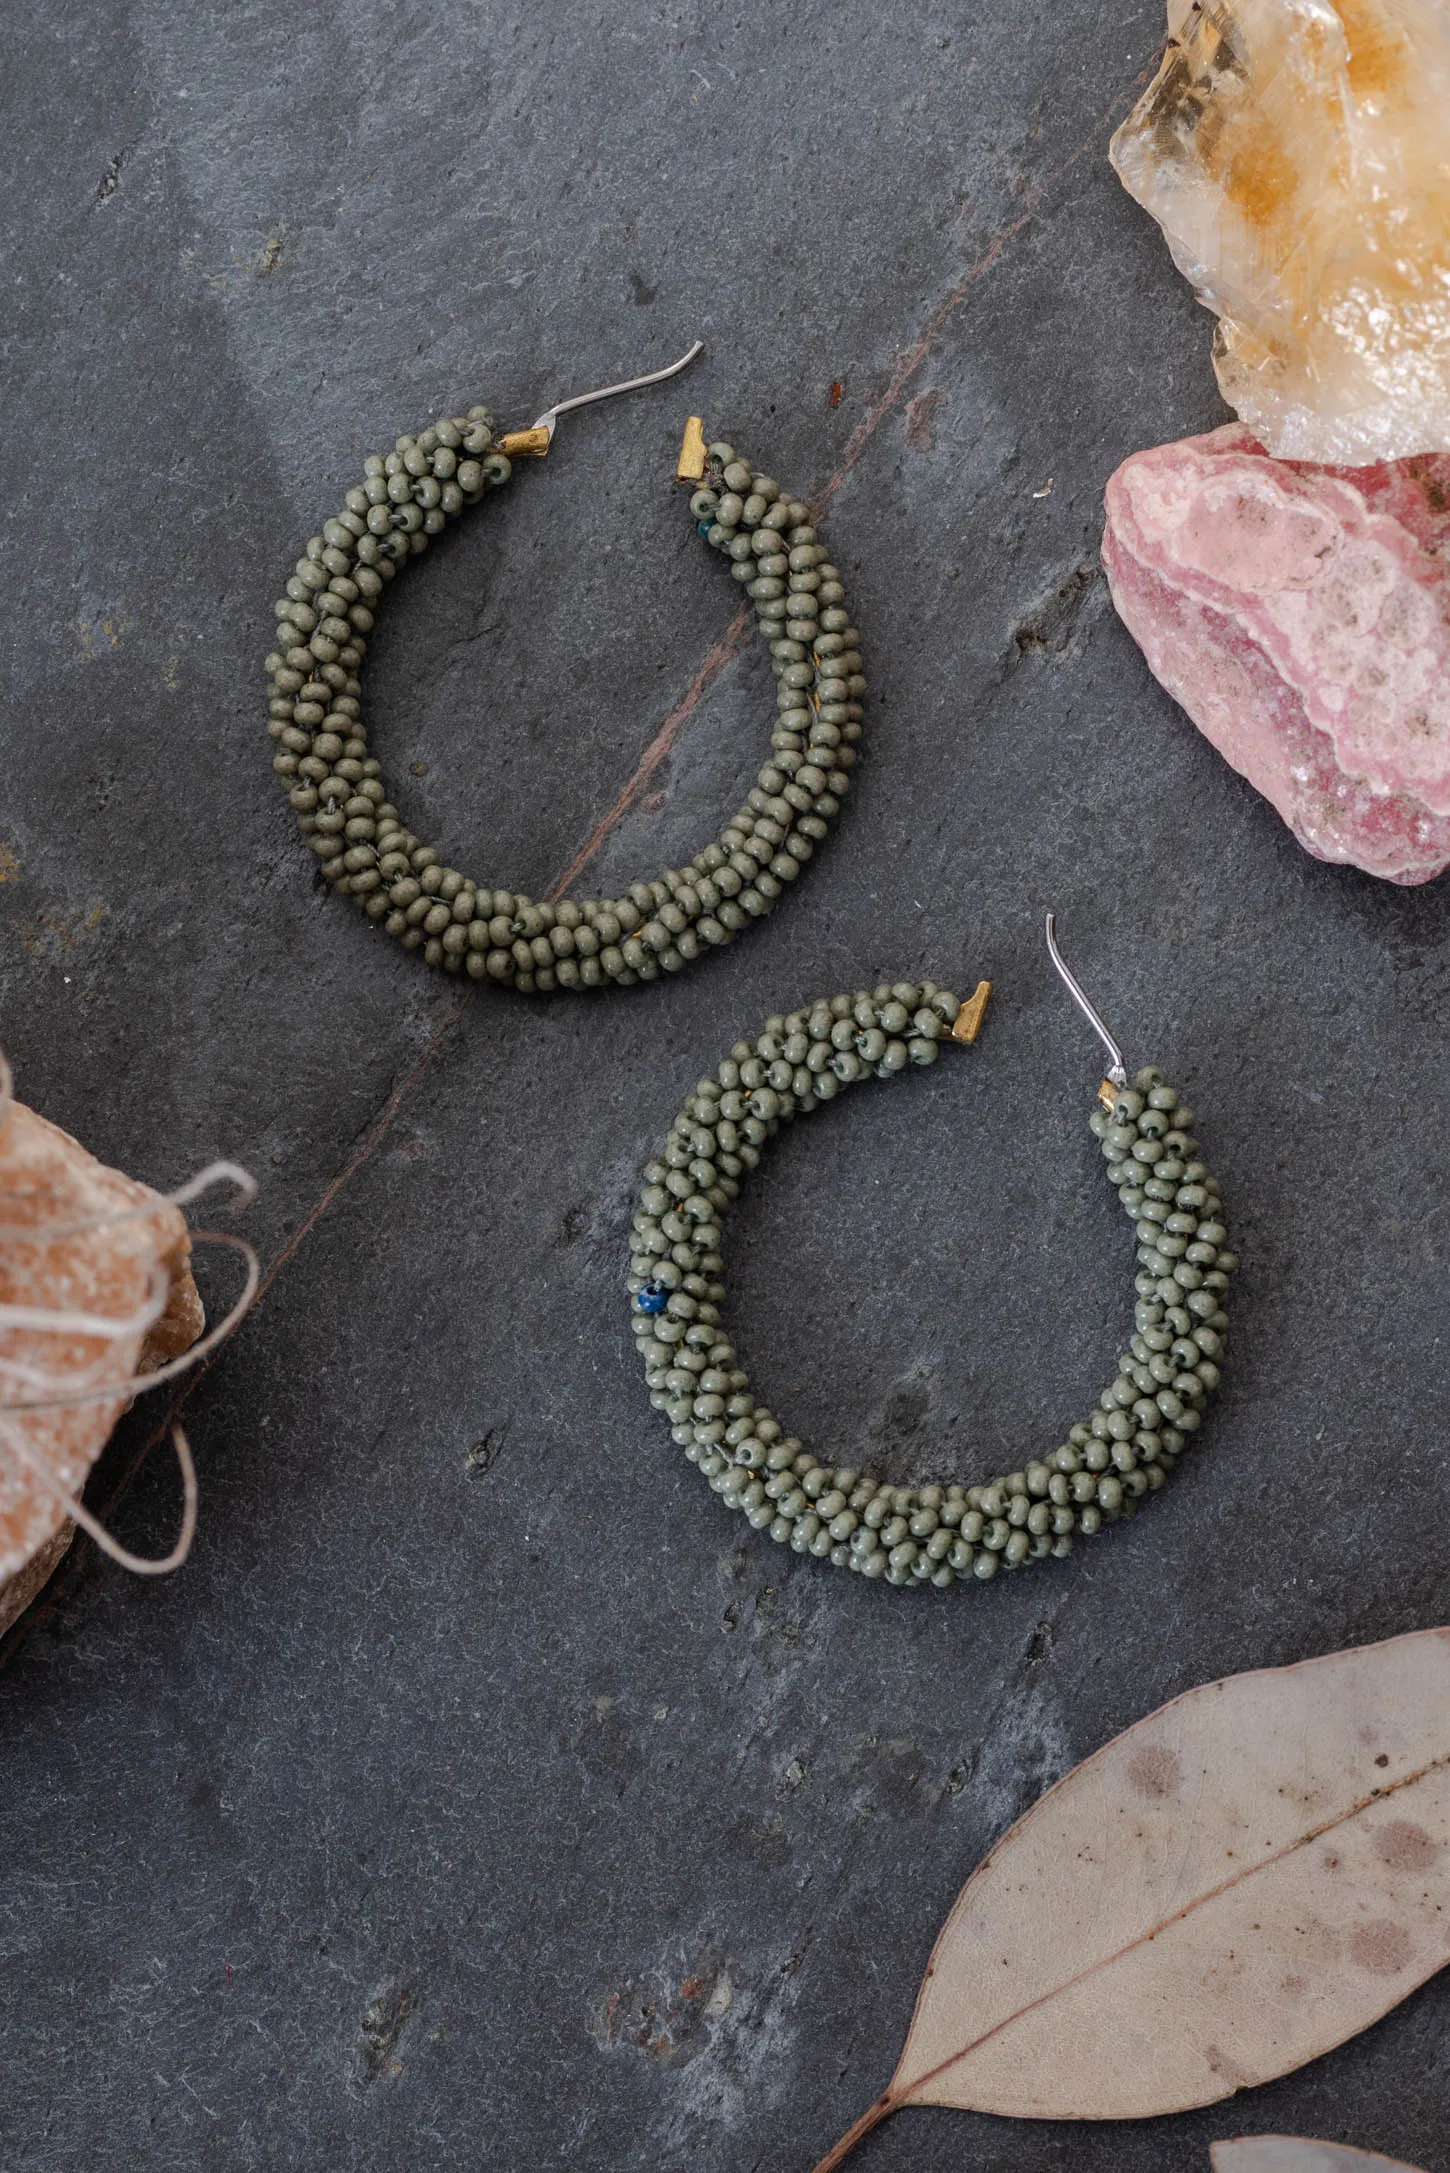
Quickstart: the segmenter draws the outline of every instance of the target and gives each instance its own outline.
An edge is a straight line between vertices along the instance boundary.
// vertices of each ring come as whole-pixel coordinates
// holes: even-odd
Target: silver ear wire
[[[498,440],[497,450],[511,456],[526,453],[542,456],[550,447],[558,417],[586,405],[667,380],[686,368],[703,350],[705,342],[697,340],[682,357],[673,363],[655,371],[559,401],[542,413],[529,430],[509,433]]]
[[[1108,1054],[1110,1061],[1107,1077],[1116,1088],[1125,1088],[1128,1083],[1128,1075],[1122,1051],[1076,977],[1063,959],[1055,937],[1055,914],[1050,911],[1046,915],[1046,941],[1053,964],[1076,1004],[1093,1028]]]

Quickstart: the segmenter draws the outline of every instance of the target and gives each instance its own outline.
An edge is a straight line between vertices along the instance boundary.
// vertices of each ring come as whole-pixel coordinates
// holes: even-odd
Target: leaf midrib
[[[961,2062],[1027,2014],[1057,1998],[1128,1955],[1236,1887],[1264,1873],[1299,1850],[1435,1772],[1450,1766],[1449,1752],[1396,1781],[1374,1789],[1343,1812],[1311,1828],[1269,1856],[1233,1874],[1122,1945],[1005,2016],[990,2029],[913,2080],[898,2096],[897,2103],[905,2103],[922,2087]],[[999,1851],[988,1861],[998,1861]]]

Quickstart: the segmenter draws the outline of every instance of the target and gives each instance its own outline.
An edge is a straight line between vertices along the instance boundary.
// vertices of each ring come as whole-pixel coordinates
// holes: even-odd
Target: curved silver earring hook
[[[1108,1054],[1110,1062],[1107,1076],[1115,1087],[1124,1088],[1128,1083],[1128,1075],[1122,1051],[1076,977],[1063,959],[1055,937],[1055,912],[1046,913],[1046,941],[1053,964],[1076,1004],[1093,1028]]]
[[[557,402],[538,417],[532,428],[546,431],[551,441],[557,419],[562,415],[589,404],[664,381],[681,372],[703,351],[704,342],[698,339],[682,357],[673,363],[655,371]]]

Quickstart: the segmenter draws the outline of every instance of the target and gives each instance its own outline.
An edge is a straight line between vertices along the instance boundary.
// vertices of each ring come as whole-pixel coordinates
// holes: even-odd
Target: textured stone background
[[[266,1300],[187,1407],[205,1495],[193,1564],[153,1588],[81,1551],[0,1674],[0,2156],[19,2169],[807,2168],[889,2075],[932,1935],[967,1870],[1047,1782],[1162,1699],[1209,1676],[1422,1626],[1445,1616],[1446,903],[1443,885],[1408,894],[1312,863],[1158,692],[1110,610],[1094,563],[1104,479],[1127,451],[1219,420],[1202,318],[1104,151],[1160,36],[1159,0],[511,5],[46,0],[6,24],[7,208],[3,1033],[25,1097],[126,1168],[168,1184],[220,1149],[258,1170]],[[736,1321],[761,1383],[837,1454],[964,1474],[1058,1440],[1116,1353],[1132,1267],[1086,1131],[1096,1052],[1050,977],[1039,934],[1045,904],[1135,1059],[1162,1061],[1197,1104],[1244,1254],[1232,1372],[1200,1451],[1146,1515],[1064,1565],[938,1599],[866,1586],[757,1540],[707,1494],[646,1405],[621,1307],[622,1246],[637,1169],[698,1072],[775,1007],[908,972],[998,991],[977,1049],[790,1134],[735,1219]],[[630,787],[588,885],[644,875],[710,836],[760,758],[769,674],[743,655],[678,714],[737,601],[669,479],[688,407],[827,510],[873,674],[866,757],[837,835],[772,921],[675,983],[589,1001],[463,994],[323,895],[269,770],[260,664],[288,563],[379,443],[480,396],[520,423],[553,397],[670,359],[699,334],[710,350],[686,384],[571,421],[549,463],[425,561],[389,602],[370,670],[376,741],[415,820],[490,879],[546,888]],[[1079,2130],[916,2112],[871,2138],[867,2168],[1186,2173],[1244,2127],[1339,2136],[1443,2168],[1450,1985],[1435,1981],[1350,2048],[1239,2104],[1147,2125]],[[151,1411],[132,1419],[97,1488],[131,1545],[167,1544],[175,1489]]]

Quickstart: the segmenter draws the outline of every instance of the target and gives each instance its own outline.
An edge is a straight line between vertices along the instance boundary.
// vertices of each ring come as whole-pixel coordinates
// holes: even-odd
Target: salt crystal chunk
[[[60,1392],[82,1380],[118,1384],[116,1397],[57,1410],[11,1412],[4,1418],[70,1493],[77,1493],[127,1402],[134,1377],[179,1355],[202,1333],[203,1310],[190,1269],[190,1240],[182,1213],[145,1186],[102,1164],[62,1130],[19,1103],[10,1102],[0,1113],[0,1305],[126,1318],[142,1311],[157,1277],[164,1279],[166,1307],[147,1329],[118,1338],[0,1325],[0,1404],[48,1392],[26,1376],[38,1372]],[[62,1552],[69,1525],[65,1511],[0,1439],[0,1629],[30,1597],[36,1574],[27,1569]]]

